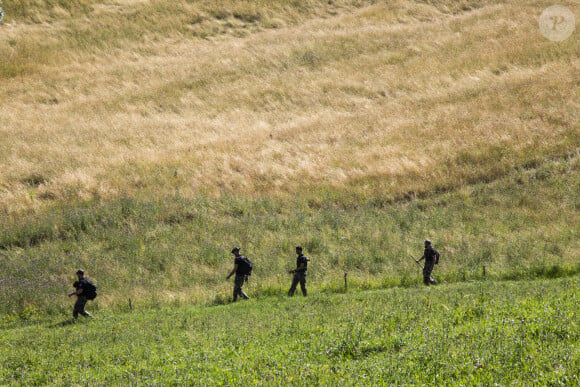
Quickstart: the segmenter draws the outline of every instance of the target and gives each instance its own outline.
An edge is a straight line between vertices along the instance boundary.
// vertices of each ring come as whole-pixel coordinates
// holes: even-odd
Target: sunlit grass
[[[152,303],[206,301],[230,292],[222,274],[232,263],[222,255],[230,244],[242,244],[268,268],[254,290],[267,295],[285,286],[284,272],[294,244],[304,244],[319,261],[318,287],[332,291],[345,270],[356,287],[412,285],[418,270],[407,257],[425,236],[434,236],[450,258],[440,276],[449,282],[478,277],[486,264],[493,279],[552,274],[567,275],[577,269],[577,190],[565,188],[571,180],[577,188],[579,40],[573,37],[556,45],[540,36],[536,22],[545,2],[487,1],[397,1],[372,5],[368,2],[271,2],[267,3],[126,1],[78,2],[12,2],[0,38],[0,117],[0,199],[4,275],[11,280],[3,295],[5,312],[18,314],[29,308],[44,308],[46,299],[31,299],[21,281],[47,273],[56,274],[46,297],[56,296],[67,286],[69,267],[88,266],[109,292],[101,300],[104,306],[127,302],[121,288],[134,270],[144,281],[132,285],[131,297]],[[202,37],[183,23],[196,15],[192,28],[206,31]],[[505,177],[523,182],[510,185]],[[486,187],[499,179],[499,188]]]
[[[577,34],[556,45],[540,36],[537,19],[548,1],[482,0],[306,1],[17,0],[2,4],[7,16],[0,34],[0,384],[273,385],[577,385],[579,364],[577,315],[580,187],[579,161],[580,41]],[[83,268],[99,287],[99,297],[88,305],[98,320],[69,324],[72,300],[67,298],[77,268]],[[233,283],[224,280],[232,267],[230,248],[236,244],[255,262],[254,274],[245,288],[253,300],[229,306]],[[307,299],[285,297],[298,243],[311,259]],[[424,238],[431,238],[443,257],[433,273],[442,286],[423,288],[417,263]],[[576,12],[575,2],[563,2]]]
[[[30,323],[4,323],[0,332],[0,383],[8,385],[72,385],[88,383],[95,385],[140,384],[179,385],[425,385],[449,384],[466,385],[577,385],[579,360],[577,307],[580,288],[577,277],[550,281],[460,284],[423,289],[397,289],[347,294],[314,295],[308,298],[271,297],[231,305],[143,310],[138,304],[132,314],[125,310],[93,310],[97,320],[84,320],[74,324],[61,316]]]
[[[412,260],[422,255],[422,239],[431,238],[442,255],[442,261],[436,270],[436,278],[444,283],[478,280],[485,278],[489,280],[555,278],[573,275],[580,271],[578,251],[578,210],[580,186],[577,156],[526,167],[494,182],[473,184],[456,191],[407,199],[397,203],[374,200],[360,201],[355,206],[344,208],[333,190],[319,198],[284,200],[265,197],[255,199],[225,194],[218,198],[202,195],[192,198],[175,195],[156,200],[144,197],[70,204],[20,217],[2,216],[3,233],[0,237],[0,281],[0,312],[14,316],[33,310],[39,313],[60,313],[70,302],[64,295],[72,282],[76,268],[83,267],[103,290],[96,304],[106,308],[128,304],[129,299],[146,305],[205,303],[230,298],[232,284],[224,279],[232,266],[231,246],[240,245],[256,266],[247,290],[252,297],[286,293],[290,278],[285,274],[294,264],[294,246],[301,244],[312,261],[308,284],[313,293],[344,291],[343,275],[347,272],[350,289],[364,289],[421,286],[421,270]],[[30,292],[31,281],[41,281],[42,292]]]
[[[285,197],[329,190],[341,191],[343,200],[380,197],[387,201],[409,195],[456,188],[468,183],[494,180],[520,165],[574,152],[578,145],[578,39],[571,38],[557,45],[540,37],[536,19],[544,4],[513,2],[427,2],[401,1],[362,8],[323,5],[315,1],[289,7],[276,2],[253,11],[285,18],[287,27],[254,31],[241,38],[225,33],[206,41],[181,31],[183,11],[203,7],[204,18],[216,23],[248,16],[236,15],[238,4],[223,2],[223,18],[215,12],[221,7],[200,3],[127,2],[119,5],[82,2],[71,6],[67,21],[49,17],[46,25],[29,24],[25,13],[8,27],[0,46],[8,58],[2,86],[0,157],[0,205],[9,213],[75,199],[112,199],[144,192],[158,199],[177,192],[186,197],[224,192]],[[161,16],[148,33],[142,33],[148,18],[140,19],[156,9]],[[111,27],[123,12],[136,12],[136,20],[123,18],[118,31]],[[79,18],[86,6],[104,18]],[[315,18],[333,10],[339,13],[325,19]],[[41,177],[38,184],[30,184],[31,176]],[[261,25],[261,17],[245,22]],[[129,22],[132,33],[121,29]]]

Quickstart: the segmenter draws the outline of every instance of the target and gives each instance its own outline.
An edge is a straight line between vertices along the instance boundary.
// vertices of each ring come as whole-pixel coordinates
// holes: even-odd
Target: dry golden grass
[[[29,53],[40,62],[0,81],[0,207],[10,214],[56,201],[146,194],[160,197],[177,192],[186,196],[201,192],[216,194],[226,190],[247,195],[322,195],[329,191],[361,199],[379,196],[387,200],[406,195],[456,187],[481,179],[494,179],[515,166],[538,159],[575,152],[579,149],[580,49],[577,30],[567,41],[554,44],[541,36],[536,19],[549,2],[479,1],[480,8],[448,13],[449,2],[397,1],[355,9],[346,8],[333,16],[299,21],[289,16],[275,28],[235,26],[245,21],[230,14],[236,2],[222,4],[227,13],[215,20],[233,31],[201,39],[181,31],[149,34],[123,43],[121,47],[106,44],[88,49],[62,44],[63,52],[32,53],[40,40],[56,41],[83,23],[97,26],[99,21],[72,15],[68,20],[41,24],[12,23],[1,27],[0,47],[30,44]],[[141,1],[117,1],[93,5],[93,10],[121,18]],[[267,18],[276,19],[273,10]]]

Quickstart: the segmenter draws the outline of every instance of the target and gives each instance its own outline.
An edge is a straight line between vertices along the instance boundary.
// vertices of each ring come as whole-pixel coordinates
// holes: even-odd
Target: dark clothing
[[[245,299],[249,299],[249,297],[242,289],[242,287],[247,277],[244,275],[240,275],[236,274],[234,282],[233,299],[234,303],[236,301],[239,295]]]
[[[293,295],[299,282],[303,296],[307,296],[306,281],[306,277],[307,267],[309,259],[302,254],[298,254],[296,262],[297,268],[294,270],[294,274],[292,282],[291,287],[288,293],[289,296],[293,296]]]
[[[425,285],[435,284],[437,283],[431,276],[435,264],[438,264],[439,259],[440,255],[433,247],[429,246],[425,248],[423,257],[421,257],[425,259],[425,264],[423,270],[423,280]]]
[[[302,254],[299,254],[297,258],[297,267],[296,271],[303,271],[304,273],[307,271],[307,267],[309,259],[307,257]],[[301,265],[302,264],[303,264],[303,268],[301,269],[299,269]]]
[[[91,300],[95,298],[97,294],[96,293],[96,287],[91,281],[86,278],[82,278],[81,280],[77,281],[73,284],[73,287],[78,291],[79,289],[83,289],[83,290],[82,294],[89,300]]]
[[[300,283],[300,285],[303,296],[307,296],[306,281],[306,271],[302,271],[298,272],[295,272],[293,278],[290,290],[289,290],[288,294],[291,298],[293,296],[296,289],[298,283]]]
[[[92,317],[85,309],[86,304],[87,302],[87,298],[82,295],[82,294],[77,296],[77,300],[75,303],[73,310],[73,317],[76,319],[78,316],[80,314],[86,317]]]
[[[77,291],[82,288],[84,293],[84,288],[86,288],[86,282],[84,278],[79,281],[75,281],[73,285],[74,288],[78,290]]]
[[[245,281],[247,281],[247,277],[242,271],[242,266],[245,264],[241,261],[246,257],[239,255],[234,260],[234,264],[237,267],[234,282],[233,299],[234,303],[236,301],[239,295],[245,299],[250,299],[244,291],[243,293],[242,287]]]
[[[244,264],[243,259],[245,259],[245,257],[241,255],[234,259],[234,265],[237,265],[236,274],[236,276],[243,275],[245,274],[243,273],[242,272],[242,268]]]
[[[434,261],[426,261],[423,270],[423,280],[425,285],[435,284],[437,283],[431,276],[432,271],[434,267]]]
[[[78,281],[74,281],[73,287],[78,290],[83,289],[82,293],[77,295],[77,300],[75,303],[73,310],[73,317],[76,319],[78,316],[80,314],[86,317],[93,317],[85,309],[86,304],[88,300],[92,298],[93,289],[90,285],[90,280],[83,278]]]
[[[439,259],[440,255],[433,247],[430,246],[425,248],[423,256],[426,262],[434,262],[434,264],[438,264]]]

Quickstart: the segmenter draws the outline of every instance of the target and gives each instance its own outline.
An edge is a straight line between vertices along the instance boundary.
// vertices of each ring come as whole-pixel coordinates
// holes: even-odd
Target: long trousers
[[[423,269],[423,281],[426,286],[437,283],[431,276],[435,264],[434,261],[425,261],[425,265]]]
[[[87,301],[86,297],[82,295],[78,295],[73,310],[73,317],[76,319],[78,316],[80,314],[86,317],[92,317],[92,315],[88,313],[85,309],[85,308]]]
[[[240,275],[240,276],[236,275],[235,278],[234,282],[233,299],[234,302],[237,301],[238,296],[240,296],[244,298],[245,299],[249,299],[249,298],[245,292],[243,292],[242,287],[245,281],[245,277],[244,275]]]
[[[291,287],[288,293],[289,296],[293,296],[297,286],[299,282],[303,296],[307,296],[306,281],[306,272],[296,272],[298,273],[294,273],[294,274],[292,282]]]

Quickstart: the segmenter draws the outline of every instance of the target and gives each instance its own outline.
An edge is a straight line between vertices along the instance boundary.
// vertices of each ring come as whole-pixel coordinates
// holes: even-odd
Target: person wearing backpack
[[[297,256],[296,263],[297,268],[288,272],[291,274],[294,274],[290,290],[289,290],[288,294],[291,298],[293,296],[297,286],[299,282],[304,297],[308,296],[307,295],[306,282],[306,275],[307,267],[309,260],[302,252],[303,250],[301,246],[296,246],[296,252]]]
[[[233,296],[233,302],[236,302],[239,295],[245,299],[249,299],[248,295],[242,290],[243,283],[248,281],[248,276],[251,275],[252,266],[253,266],[249,259],[244,256],[240,255],[240,251],[239,247],[234,247],[231,252],[235,256],[234,263],[234,268],[226,278],[227,281],[235,273]]]
[[[95,299],[97,294],[96,292],[97,288],[89,279],[84,276],[84,271],[80,268],[76,273],[78,281],[74,282],[73,286],[76,290],[68,295],[70,297],[76,294],[77,298],[73,310],[73,318],[77,319],[79,314],[84,315],[82,316],[93,318],[93,316],[86,311],[85,308],[87,301]]]

